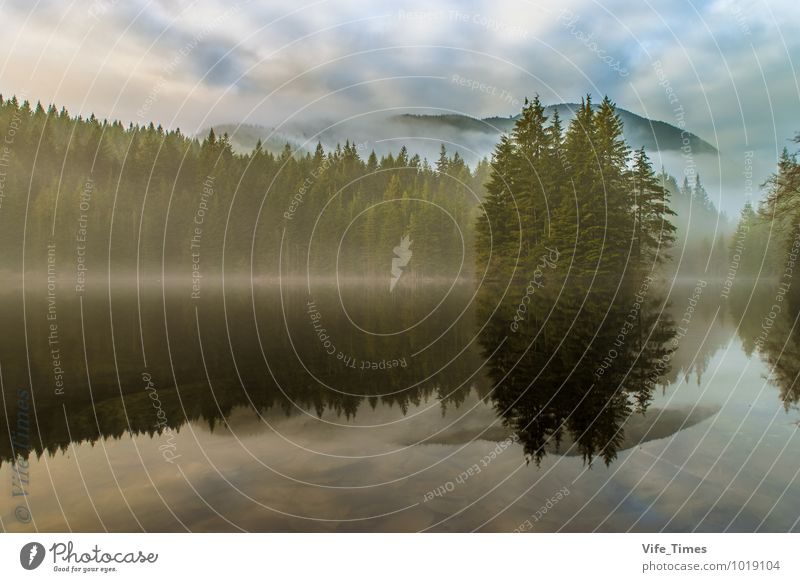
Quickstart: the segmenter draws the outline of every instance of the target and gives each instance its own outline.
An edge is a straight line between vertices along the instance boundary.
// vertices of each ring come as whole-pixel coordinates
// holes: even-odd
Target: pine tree
[[[796,154],[790,154],[787,148],[784,148],[779,159],[776,173],[767,181],[768,191],[764,203],[762,214],[765,218],[771,220],[788,218],[792,224],[797,224],[797,219],[800,214],[800,167],[798,163]]]
[[[546,205],[545,177],[550,171],[548,166],[549,142],[549,135],[545,125],[547,118],[544,114],[544,109],[537,94],[531,102],[526,99],[520,116],[516,123],[511,135],[513,146],[510,171],[511,179],[515,186],[515,192],[523,229],[523,255],[533,256],[533,250],[542,238],[545,229]]]
[[[548,145],[548,171],[544,177],[545,187],[545,197],[547,217],[547,223],[545,227],[545,237],[551,237],[550,224],[554,213],[561,203],[567,191],[568,181],[570,170],[566,156],[563,130],[558,110],[554,109],[548,129],[547,141]]]
[[[606,268],[621,269],[630,245],[632,233],[631,201],[627,167],[630,152],[623,136],[623,126],[613,104],[607,96],[601,103],[594,117],[595,130],[594,149],[601,188],[594,193],[596,212],[600,213],[600,204],[602,198],[604,218],[602,240],[598,240],[599,230],[595,235],[595,246],[604,246],[602,259]]]
[[[447,173],[448,169],[448,161],[447,152],[444,144],[442,143],[440,146],[440,154],[436,164],[436,170],[439,175],[443,175]]]
[[[564,196],[554,213],[551,228],[553,243],[567,260],[562,260],[559,269],[565,275],[568,268],[570,274],[580,277],[594,270],[594,264],[589,264],[589,256],[592,251],[592,241],[602,241],[602,233],[597,238],[598,230],[602,231],[602,204],[598,205],[595,194],[599,182],[593,142],[595,138],[594,113],[591,102],[591,97],[587,96],[580,104],[566,131],[563,147],[564,152],[562,166],[566,166],[567,170]]]
[[[372,150],[368,158],[367,165],[367,171],[370,173],[375,172],[378,167],[378,162],[377,157],[374,150]]]
[[[694,204],[696,209],[702,211],[714,211],[714,206],[709,197],[707,192],[702,184],[699,174],[696,174],[694,186],[692,191]]]
[[[631,175],[631,183],[633,195],[633,209],[635,218],[634,229],[634,252],[635,266],[637,270],[647,272],[668,258],[666,250],[674,244],[676,227],[670,222],[669,217],[677,215],[669,205],[668,192],[654,172],[643,147],[635,153]]]
[[[686,200],[691,201],[693,198],[693,193],[688,178],[688,176],[684,176],[684,179],[680,189],[680,193]]]
[[[487,194],[481,205],[481,212],[478,218],[476,228],[476,272],[481,273],[485,268],[489,279],[502,278],[503,274],[514,268],[519,252],[522,235],[518,203],[515,194],[515,186],[509,171],[514,154],[514,147],[510,137],[504,134],[495,149],[492,160],[489,180],[486,185]]]

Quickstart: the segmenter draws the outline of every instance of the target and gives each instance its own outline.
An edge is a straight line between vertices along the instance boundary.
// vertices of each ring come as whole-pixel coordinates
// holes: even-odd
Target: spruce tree
[[[647,272],[668,258],[666,250],[674,244],[676,229],[669,218],[676,214],[669,205],[668,192],[654,172],[643,147],[635,153],[631,175],[631,184],[633,195],[633,207],[635,219],[634,228],[634,256],[636,270]]]
[[[632,236],[631,195],[629,186],[627,165],[630,154],[629,148],[623,136],[623,126],[613,104],[607,96],[601,103],[594,117],[595,133],[593,144],[600,182],[599,189],[595,190],[593,200],[599,215],[601,202],[604,222],[601,240],[599,230],[594,234],[595,246],[603,246],[602,264],[605,270],[612,269],[621,271],[629,251]]]
[[[544,175],[549,171],[547,167],[549,146],[549,136],[545,125],[547,118],[544,114],[544,109],[537,94],[532,101],[526,100],[519,118],[516,123],[511,135],[514,148],[510,170],[511,178],[515,186],[523,231],[523,252],[529,257],[541,238],[544,231],[546,212]]]
[[[492,159],[489,180],[486,185],[486,196],[482,204],[476,227],[476,272],[480,273],[484,270],[488,270],[487,276],[491,279],[502,278],[504,272],[514,268],[520,250],[522,233],[519,208],[515,193],[516,188],[511,175],[510,168],[514,154],[514,147],[510,137],[504,134],[495,149]]]
[[[699,173],[695,175],[695,181],[692,193],[695,206],[696,209],[702,211],[714,211],[714,206],[707,193],[701,181]]]

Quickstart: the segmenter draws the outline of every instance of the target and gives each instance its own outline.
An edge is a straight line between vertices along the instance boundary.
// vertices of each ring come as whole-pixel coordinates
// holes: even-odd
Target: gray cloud
[[[765,173],[771,168],[776,154],[800,126],[797,116],[798,86],[792,59],[800,53],[800,40],[795,33],[800,17],[791,0],[746,3],[741,0],[717,0],[691,3],[566,0],[555,7],[525,1],[409,2],[306,1],[241,2],[170,2],[97,0],[69,5],[48,0],[31,13],[30,4],[17,0],[6,3],[0,28],[10,49],[0,75],[4,93],[26,90],[31,95],[70,107],[132,121],[155,84],[161,83],[159,94],[148,113],[163,124],[198,129],[211,123],[244,121],[274,126],[289,118],[337,120],[377,109],[431,107],[458,111],[477,116],[515,114],[518,104],[497,98],[499,91],[519,99],[538,92],[546,102],[577,101],[584,93],[608,94],[622,107],[652,118],[675,123],[675,113],[652,65],[657,59],[685,110],[687,126],[736,161],[750,148]],[[455,74],[497,88],[495,93],[471,90],[449,81]]]

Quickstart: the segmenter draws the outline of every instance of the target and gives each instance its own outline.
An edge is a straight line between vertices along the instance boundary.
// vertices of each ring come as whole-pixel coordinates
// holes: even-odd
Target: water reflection
[[[780,397],[787,409],[796,408],[800,399],[800,387],[797,382],[797,376],[800,371],[800,327],[797,322],[800,317],[800,307],[797,303],[797,293],[789,294],[790,286],[785,279],[779,280],[743,280],[734,289],[731,295],[729,313],[735,325],[744,350],[749,355],[756,353],[764,360],[770,370],[770,379],[780,388]]]
[[[740,529],[792,529],[781,510],[799,502],[790,483],[798,467],[784,453],[793,446],[797,418],[795,308],[787,303],[762,342],[755,340],[772,303],[773,290],[765,288],[744,312],[724,305],[712,283],[702,289],[685,322],[697,284],[670,288],[641,278],[626,287],[558,285],[541,289],[523,318],[514,319],[526,288],[461,285],[421,289],[290,285],[257,287],[236,292],[206,287],[201,302],[159,288],[58,298],[56,344],[46,297],[35,296],[4,295],[1,350],[4,410],[0,446],[0,471],[11,483],[13,459],[29,468],[31,524],[16,523],[12,514],[21,496],[8,495],[2,503],[4,528],[52,529],[193,530],[512,530],[556,490],[568,485],[572,493],[540,526],[548,530],[693,529],[701,515],[714,506],[703,526],[711,531],[733,523]],[[425,494],[453,480],[501,444],[509,443],[480,475],[441,498],[426,501]],[[655,479],[672,480],[668,494],[646,488]],[[765,362],[748,362],[739,350],[739,341]],[[712,490],[688,505],[686,495],[700,486]],[[762,387],[756,379],[767,372],[780,391]],[[761,486],[782,494],[762,499]],[[602,489],[606,498],[584,507]],[[637,508],[625,505],[633,491]],[[130,511],[111,518],[122,505]],[[750,475],[768,476],[750,484]]]
[[[345,419],[355,419],[361,406],[388,406],[402,412],[431,399],[441,407],[458,406],[478,380],[481,364],[474,348],[469,289],[418,294],[412,298],[394,294],[388,302],[383,292],[365,288],[350,289],[342,293],[330,287],[310,291],[301,285],[282,289],[272,286],[250,292],[207,293],[202,303],[193,303],[180,296],[138,298],[130,293],[114,297],[70,298],[58,303],[57,337],[46,318],[47,304],[34,295],[27,299],[27,341],[30,366],[26,360],[24,321],[19,310],[4,310],[2,351],[3,373],[6,386],[30,387],[35,406],[35,437],[29,443],[34,452],[65,450],[70,442],[94,441],[102,437],[119,438],[128,433],[150,435],[201,419],[212,431],[239,405],[258,411],[279,409],[287,416],[302,414],[321,416],[328,412]],[[7,461],[13,457],[10,440],[0,439],[0,459]],[[16,399],[5,397],[9,418],[17,416]],[[405,333],[395,333],[389,328],[397,323],[412,327]],[[366,326],[363,332],[353,331],[354,320]],[[28,447],[17,445],[18,452],[26,456]],[[141,320],[137,315],[137,298],[142,306]]]
[[[646,412],[656,387],[665,385],[673,353],[678,344],[672,318],[665,309],[666,298],[658,290],[654,276],[646,275],[637,285],[617,286],[562,284],[552,277],[548,286],[515,285],[498,306],[499,289],[486,286],[479,304],[485,312],[493,308],[486,331],[480,338],[486,355],[501,346],[489,362],[489,374],[496,386],[493,400],[495,409],[524,445],[525,454],[538,464],[548,449],[579,453],[588,464],[598,455],[609,465],[627,438],[623,424],[635,413],[642,415]]]

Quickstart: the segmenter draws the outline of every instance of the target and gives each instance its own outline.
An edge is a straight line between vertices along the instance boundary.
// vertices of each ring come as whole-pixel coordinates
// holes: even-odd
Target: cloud
[[[14,0],[5,4],[1,27],[8,55],[0,76],[4,93],[26,91],[33,97],[63,103],[71,110],[134,121],[157,84],[160,89],[148,112],[157,122],[190,130],[220,122],[243,121],[275,126],[290,118],[335,120],[384,108],[441,108],[481,116],[513,114],[519,105],[496,98],[499,91],[520,98],[538,92],[545,102],[575,101],[587,92],[610,95],[620,106],[655,119],[675,123],[674,108],[658,79],[652,63],[657,59],[685,110],[687,126],[735,160],[747,149],[757,150],[767,168],[797,128],[798,84],[792,60],[800,53],[800,39],[793,32],[800,24],[800,17],[791,1],[746,3],[742,0],[719,0],[691,3],[566,0],[557,6],[507,0],[372,2],[314,0],[261,2],[108,0],[69,4],[48,0],[31,8],[30,3]],[[498,88],[497,93],[472,91],[447,80],[456,75]]]

